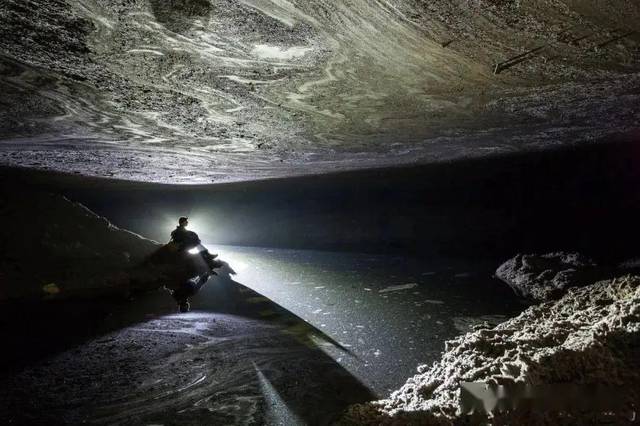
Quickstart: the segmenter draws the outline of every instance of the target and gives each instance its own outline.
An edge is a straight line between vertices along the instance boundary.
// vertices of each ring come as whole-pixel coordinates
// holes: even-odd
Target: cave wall
[[[473,160],[409,169],[382,169],[363,172],[207,186],[171,186],[71,178],[57,183],[44,177],[39,185],[57,189],[70,197],[81,201],[118,225],[165,242],[179,215],[190,215],[195,230],[208,242],[224,244],[409,253],[429,255],[484,256],[508,257],[523,251],[575,250],[610,258],[633,252],[640,233],[637,221],[639,212],[640,155],[636,139],[622,142],[594,145],[588,149],[569,149],[531,155],[506,156],[492,159]]]
[[[0,301],[7,299],[59,299],[71,297],[93,297],[101,295],[117,295],[126,297],[130,292],[146,288],[158,288],[161,282],[155,271],[148,269],[139,269],[149,255],[159,248],[158,243],[126,230],[117,227],[80,204],[72,201],[57,193],[24,186],[4,179],[0,184],[0,220],[4,224],[0,229]]]

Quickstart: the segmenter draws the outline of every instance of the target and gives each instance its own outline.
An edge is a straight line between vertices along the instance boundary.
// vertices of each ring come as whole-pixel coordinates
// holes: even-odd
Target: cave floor
[[[386,395],[414,373],[417,365],[437,360],[445,342],[480,321],[498,322],[525,308],[506,287],[491,278],[491,265],[478,262],[422,260],[396,256],[220,246],[209,246],[233,267],[238,275],[223,274],[212,279],[192,301],[192,313],[177,315],[169,295],[161,291],[99,309],[106,313],[92,323],[76,320],[55,326],[64,313],[37,322],[31,321],[28,330],[13,327],[6,315],[0,323],[9,353],[40,352],[21,364],[4,363],[0,373],[0,418],[6,424],[163,424],[329,424],[348,405]],[[77,333],[81,325],[92,330],[73,341],[49,347],[44,343],[60,335]]]
[[[486,321],[493,325],[521,312],[526,307],[507,286],[493,277],[496,261],[415,258],[399,255],[392,256],[356,253],[219,246],[209,245],[238,272],[234,279],[295,314],[339,343],[346,351],[327,343],[322,349],[382,398],[405,383],[407,377],[415,374],[417,365],[438,361],[446,340],[471,330],[472,325]],[[206,297],[204,291],[201,299],[196,300],[196,307]]]

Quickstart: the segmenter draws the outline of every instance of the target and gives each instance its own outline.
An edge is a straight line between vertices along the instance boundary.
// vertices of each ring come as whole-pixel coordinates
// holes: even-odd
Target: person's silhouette
[[[195,232],[186,229],[189,223],[188,218],[186,217],[180,217],[176,229],[171,232],[171,238],[170,242],[176,245],[179,251],[188,251],[194,249],[198,249],[199,253],[205,261],[211,270],[219,266],[214,260],[217,256],[217,254],[211,254],[206,247],[203,246],[199,237]]]

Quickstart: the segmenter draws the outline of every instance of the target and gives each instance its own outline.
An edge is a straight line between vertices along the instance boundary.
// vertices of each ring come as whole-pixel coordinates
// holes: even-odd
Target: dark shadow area
[[[221,273],[207,283],[193,300],[193,313],[175,314],[175,305],[168,293],[159,290],[125,302],[114,300],[73,300],[28,305],[13,303],[0,306],[0,327],[3,337],[3,349],[0,354],[0,389],[12,391],[0,404],[0,418],[3,424],[72,424],[89,419],[98,424],[108,424],[125,419],[129,422],[145,424],[156,422],[164,424],[227,424],[245,421],[250,417],[255,424],[264,424],[268,418],[297,418],[308,424],[328,424],[350,404],[373,399],[374,395],[338,363],[322,351],[319,346],[336,344],[332,339],[286,309]],[[280,400],[285,413],[272,413],[270,398]],[[274,394],[267,398],[265,386]]]
[[[4,350],[0,351],[0,376],[17,371],[58,353],[72,348],[100,335],[159,316],[175,312],[175,304],[167,292],[159,290],[150,294],[138,296],[128,300],[118,297],[89,298],[85,299],[79,298],[55,301],[29,301],[11,300],[0,304],[0,333],[3,337]]]
[[[151,9],[158,22],[162,23],[170,30],[177,33],[182,33],[190,29],[193,23],[197,19],[201,19],[206,20],[212,12],[212,4],[207,0],[150,0]]]
[[[406,168],[371,170],[337,174],[218,185],[180,186],[122,182],[30,171],[2,170],[2,179],[12,179],[19,185],[29,185],[63,193],[123,227],[164,242],[178,215],[189,215],[202,239],[218,244],[404,254],[426,256],[484,257],[499,262],[519,252],[578,251],[613,262],[638,254],[640,203],[640,148],[637,137],[544,152],[504,156]]]

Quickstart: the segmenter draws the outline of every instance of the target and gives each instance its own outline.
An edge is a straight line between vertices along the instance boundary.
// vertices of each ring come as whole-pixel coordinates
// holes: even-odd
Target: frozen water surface
[[[417,259],[399,256],[207,245],[238,272],[230,278],[224,271],[209,281],[192,300],[192,313],[176,314],[175,304],[165,292],[153,292],[113,306],[70,304],[67,309],[105,309],[110,315],[89,335],[57,350],[44,351],[42,359],[23,368],[0,371],[0,388],[13,390],[0,399],[0,418],[16,424],[57,424],[57,419],[64,418],[67,424],[270,424],[331,424],[349,404],[385,397],[416,372],[417,365],[438,361],[446,340],[469,330],[474,324],[500,322],[524,309],[509,288],[490,277],[496,263],[445,259]],[[45,329],[14,330],[5,328],[7,342],[7,350],[24,350],[25,339],[34,338],[41,344]],[[67,323],[67,334],[76,330]]]
[[[446,259],[417,259],[408,257],[304,250],[281,250],[209,245],[237,271],[234,280],[254,290],[294,313],[341,344],[348,352],[326,343],[320,345],[322,349],[377,394],[384,396],[401,385],[407,378],[415,373],[417,365],[436,361],[443,350],[445,341],[471,329],[473,325],[485,322],[496,324],[520,312],[524,307],[506,286],[491,277],[495,263]],[[208,297],[205,288],[198,298]]]

